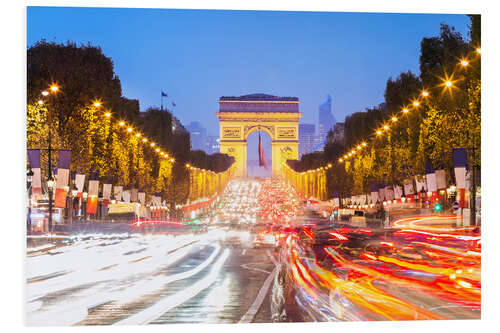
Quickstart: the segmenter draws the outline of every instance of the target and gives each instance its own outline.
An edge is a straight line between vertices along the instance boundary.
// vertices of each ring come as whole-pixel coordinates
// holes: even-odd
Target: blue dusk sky
[[[342,122],[346,115],[382,103],[387,78],[397,76],[400,72],[410,70],[418,74],[419,49],[421,38],[438,35],[441,21],[454,27],[466,38],[470,19],[465,15],[445,14],[395,14],[371,13],[245,11],[144,9],[122,8],[27,7],[27,47],[43,38],[61,43],[68,40],[100,46],[106,56],[111,57],[121,82],[125,98],[139,99],[141,112],[152,106],[160,107],[160,92],[163,88],[170,96],[163,101],[171,108],[171,102],[175,102],[174,114],[185,124],[198,119],[213,134],[218,134],[218,123],[215,113],[218,109],[218,97],[258,93],[300,97],[301,122],[317,124],[318,106],[325,101],[328,93],[332,95],[334,117]]]

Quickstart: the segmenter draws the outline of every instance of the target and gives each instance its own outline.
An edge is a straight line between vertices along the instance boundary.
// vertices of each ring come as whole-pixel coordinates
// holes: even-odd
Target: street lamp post
[[[31,168],[32,167],[30,167],[27,173],[27,181],[28,201],[28,208],[27,227],[27,232],[28,234],[31,233],[31,206],[32,186],[32,179],[34,174]]]
[[[49,213],[48,228],[48,232],[51,233],[53,228],[52,227],[53,220],[52,216],[53,204],[53,189],[55,182],[51,172],[50,155],[50,147],[49,150],[49,177],[47,182],[49,202],[48,201],[49,206],[48,207]]]
[[[87,200],[88,194],[87,192],[83,192],[82,195],[83,203],[84,201],[85,205],[82,205],[84,210],[84,221],[88,220],[87,219]]]
[[[72,189],[69,194],[70,194],[69,207],[69,223],[71,226],[73,222],[74,204],[74,198],[77,196],[78,190],[73,182],[73,186]]]

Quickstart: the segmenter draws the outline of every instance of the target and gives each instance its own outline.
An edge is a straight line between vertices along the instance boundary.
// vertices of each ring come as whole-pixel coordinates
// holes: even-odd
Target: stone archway
[[[219,102],[219,110],[217,114],[220,126],[220,152],[233,156],[236,163],[236,175],[246,176],[247,154],[247,141],[250,134],[256,131],[264,131],[270,136],[272,151],[272,176],[282,175],[282,163],[288,159],[298,159],[298,124],[301,114],[298,107],[299,101],[297,97],[281,97],[264,94],[253,94],[236,97],[220,97]]]

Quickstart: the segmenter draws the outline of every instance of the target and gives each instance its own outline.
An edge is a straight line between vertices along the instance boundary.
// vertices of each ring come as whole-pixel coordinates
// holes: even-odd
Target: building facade
[[[310,153],[312,149],[315,144],[315,126],[314,124],[310,124],[302,123],[303,124],[299,124],[299,158],[300,158],[305,154]]]

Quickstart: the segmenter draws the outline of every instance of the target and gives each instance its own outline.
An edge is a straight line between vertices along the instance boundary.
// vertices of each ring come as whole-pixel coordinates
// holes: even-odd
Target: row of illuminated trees
[[[468,166],[479,175],[481,162],[481,66],[480,27],[478,16],[471,16],[470,41],[466,41],[450,27],[442,24],[440,37],[423,38],[421,45],[420,64],[420,76],[408,72],[402,74],[394,80],[390,78],[387,82],[384,103],[365,112],[357,112],[345,118],[344,141],[335,141],[331,132],[323,151],[304,155],[300,161],[288,161],[287,178],[303,192],[318,198],[331,198],[336,191],[342,196],[367,193],[373,183],[401,184],[421,174],[425,174],[426,164],[430,163],[434,169],[445,169],[449,185],[454,183],[452,148],[466,148],[468,153]],[[313,183],[304,187],[304,180]]]
[[[151,193],[158,193],[169,202],[185,202],[189,192],[189,173],[186,163],[220,172],[228,169],[232,162],[227,156],[214,156],[191,152],[189,135],[180,125],[174,130],[174,118],[170,112],[150,107],[145,113],[139,111],[139,101],[123,98],[120,80],[114,72],[113,61],[104,55],[99,47],[89,45],[77,45],[71,42],[63,44],[42,40],[32,45],[27,51],[27,149],[42,149],[41,160],[42,179],[48,179],[48,154],[44,153],[48,146],[49,133],[52,149],[71,149],[71,171],[86,174],[97,171],[101,181],[107,181],[127,187],[139,188]],[[54,153],[52,164],[57,166],[57,157]]]

